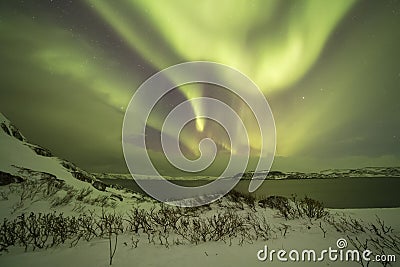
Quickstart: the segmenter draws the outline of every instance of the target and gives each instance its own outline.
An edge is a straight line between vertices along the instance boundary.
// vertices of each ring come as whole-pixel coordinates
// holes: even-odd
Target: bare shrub
[[[255,210],[256,199],[254,196],[247,193],[242,193],[238,191],[234,190],[231,190],[228,194],[228,199],[232,201],[235,205],[234,207],[239,209],[244,210],[244,204],[248,205],[251,209]]]
[[[264,216],[257,216],[257,215],[253,213],[248,213],[246,219],[246,223],[249,223],[250,227],[251,227],[252,231],[246,231],[247,233],[247,240],[258,240],[260,237],[262,241],[266,241],[270,239],[271,238],[271,234],[273,231],[272,227]]]
[[[89,187],[85,187],[87,188],[84,188],[77,192],[76,196],[76,200],[81,201],[82,201],[92,193],[94,191]]]
[[[386,225],[384,221],[377,216],[375,223],[366,223],[361,220],[354,219],[348,216],[342,216],[338,219],[334,219],[333,217],[327,217],[324,219],[338,231],[346,234],[348,240],[356,249],[360,251],[373,248],[374,251],[382,255],[399,254],[400,252],[400,236],[393,231],[392,227]],[[361,259],[357,262],[362,266],[368,266],[369,262],[364,261]],[[392,263],[385,261],[378,262],[383,266],[387,266]]]
[[[51,203],[51,207],[55,207],[68,205],[74,197],[75,195],[75,190],[69,190],[67,191],[66,191],[64,196],[62,197],[57,197],[53,199]]]
[[[325,209],[322,203],[306,196],[304,199],[300,200],[299,205],[299,206],[301,213],[311,219],[312,218],[318,219],[323,217],[327,215],[327,211],[325,211]]]
[[[281,215],[282,216],[286,219],[288,219],[292,217],[291,215],[293,215],[293,211],[289,201],[286,197],[280,196],[269,196],[269,197],[259,200],[258,203],[260,207],[265,208],[277,209]]]

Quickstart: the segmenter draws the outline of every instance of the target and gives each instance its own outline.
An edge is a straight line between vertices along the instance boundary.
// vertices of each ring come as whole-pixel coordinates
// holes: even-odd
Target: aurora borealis
[[[3,1],[0,5],[0,41],[1,69],[0,110],[33,142],[48,148],[55,154],[68,159],[86,169],[98,172],[127,172],[121,148],[121,130],[124,113],[130,99],[138,86],[153,74],[167,67],[178,63],[201,60],[222,63],[236,68],[253,80],[261,89],[268,100],[274,115],[277,132],[277,149],[273,169],[307,171],[328,168],[400,165],[400,30],[400,1],[224,1],[160,1],[53,1]],[[149,131],[148,138],[156,137],[169,110],[181,101],[200,96],[210,96],[221,100],[235,108],[248,128],[252,155],[257,157],[258,133],[248,109],[236,98],[215,87],[195,84],[177,89],[159,104],[148,121]],[[200,119],[188,125],[182,136],[183,150],[189,158],[195,158],[198,153],[198,141],[205,137],[216,138],[223,161],[225,152],[231,152],[224,133],[215,123]],[[159,157],[158,142],[153,140],[148,147],[155,158]],[[207,107],[193,104],[191,112],[196,114]]]

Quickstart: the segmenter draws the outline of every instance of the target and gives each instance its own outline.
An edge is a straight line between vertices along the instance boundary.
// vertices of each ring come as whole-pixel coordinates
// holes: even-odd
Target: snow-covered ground
[[[395,255],[397,262],[392,262],[390,266],[400,266],[400,208],[382,209],[321,210],[321,216],[307,216],[306,208],[311,206],[285,199],[274,206],[271,201],[266,205],[239,195],[230,195],[206,207],[191,209],[168,208],[165,214],[160,204],[142,195],[119,188],[107,187],[94,176],[80,169],[71,163],[53,156],[45,149],[29,143],[17,129],[0,112],[0,182],[0,241],[0,266],[60,266],[110,266],[110,251],[116,253],[112,258],[112,266],[291,266],[362,266],[360,262],[330,261],[327,256],[321,262],[293,261],[282,262],[274,255],[274,260],[259,261],[257,254],[264,256],[263,252],[257,253],[267,246],[269,250],[284,250],[288,253],[292,250],[315,250],[318,258],[320,251],[330,248],[337,249],[337,239],[347,240],[347,247],[342,249],[352,249],[356,246],[363,250],[370,249],[374,254],[386,254]],[[21,215],[25,213],[26,218],[37,218],[30,223],[40,222],[39,214],[54,214],[75,223],[74,218],[89,218],[95,232],[104,231],[97,236],[91,236],[87,241],[82,238],[75,244],[74,239],[77,233],[68,233],[72,237],[54,246],[50,246],[53,236],[43,243],[49,248],[39,248],[33,243],[29,243],[26,250],[21,244],[9,245],[2,244],[9,238],[14,229],[23,229]],[[99,230],[98,223],[104,222],[104,217],[109,216],[120,216],[121,228],[107,233],[107,229]],[[145,218],[137,232],[132,228],[139,219]],[[370,262],[369,266],[385,266],[377,262]],[[235,230],[223,232],[232,225],[236,226]],[[142,216],[131,217],[135,210]],[[84,227],[80,225],[77,229],[85,234]],[[339,171],[325,171],[326,176]],[[52,228],[61,222],[54,219]],[[32,242],[34,233],[29,235]],[[28,217],[32,211],[35,216]],[[378,173],[385,173],[382,168]],[[284,213],[289,210],[287,218]],[[200,237],[204,233],[204,240]]]
[[[337,249],[336,241],[344,237],[349,243],[348,247],[353,249],[347,236],[352,233],[339,233],[324,220],[311,220],[303,218],[292,220],[286,220],[277,215],[275,211],[266,208],[264,214],[272,226],[274,231],[269,240],[256,240],[239,245],[239,239],[233,239],[231,244],[227,241],[209,241],[196,244],[178,244],[162,245],[157,240],[154,244],[149,242],[144,234],[139,237],[131,233],[127,233],[119,235],[115,254],[113,258],[112,266],[266,266],[284,266],[292,264],[296,266],[362,266],[355,262],[329,261],[326,257],[323,262],[280,262],[275,257],[273,261],[259,261],[256,253],[267,245],[269,249],[279,250],[284,249],[288,251],[295,249],[299,251],[314,249],[319,256],[320,250],[331,248]],[[8,252],[2,252],[0,259],[0,266],[109,266],[109,240],[105,238],[96,238],[88,242],[80,241],[76,246],[70,247],[68,243],[54,248],[35,250],[29,249],[25,253],[22,247],[10,248]],[[366,210],[350,210],[330,211],[338,217],[352,216],[352,218],[363,218],[364,224],[375,223],[375,215],[392,225],[394,229],[399,229],[399,209],[370,209]],[[132,237],[137,238],[138,242],[137,247],[132,246]],[[366,234],[351,235],[364,240]],[[382,266],[374,261],[368,266]],[[390,251],[385,250],[386,254],[399,256]],[[210,213],[217,213],[219,209],[215,207]],[[391,266],[399,266],[398,262],[393,262]],[[115,241],[112,236],[112,247]],[[287,234],[283,231],[287,226]],[[318,225],[322,221],[322,228]],[[322,229],[326,231],[325,237]],[[175,239],[171,235],[170,240]],[[370,249],[374,251],[372,244]]]

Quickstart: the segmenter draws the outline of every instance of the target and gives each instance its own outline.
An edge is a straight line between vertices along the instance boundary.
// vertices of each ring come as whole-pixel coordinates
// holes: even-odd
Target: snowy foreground
[[[39,248],[29,244],[26,251],[23,245],[12,246],[1,252],[0,266],[110,266],[110,254],[115,253],[112,257],[112,266],[283,266],[287,265],[304,266],[387,266],[373,261],[369,265],[365,262],[330,261],[327,256],[323,261],[312,262],[302,261],[300,256],[299,262],[281,262],[275,257],[271,262],[269,258],[264,261],[258,260],[257,253],[267,245],[269,250],[298,250],[301,254],[302,250],[315,250],[318,258],[322,249],[338,249],[337,240],[344,237],[349,245],[344,249],[353,249],[356,245],[362,251],[364,243],[375,254],[394,255],[398,258],[400,209],[327,210],[328,214],[319,219],[306,216],[286,219],[278,209],[246,206],[235,202],[229,197],[206,208],[187,211],[181,210],[174,214],[168,212],[174,208],[166,207],[167,213],[161,213],[159,205],[153,203],[143,202],[137,205],[137,210],[147,211],[151,230],[139,229],[137,234],[130,223],[124,223],[123,231],[108,236],[107,228],[103,234],[97,229],[98,237],[91,237],[88,242],[82,238],[76,244],[73,238],[67,239],[64,243],[48,248]],[[72,202],[53,209],[46,199],[31,204],[29,200],[19,209],[12,214],[1,214],[10,220],[18,217],[23,211],[28,215],[32,210],[47,213],[56,209],[56,213],[63,212],[64,216],[80,216],[84,213],[100,219],[105,214],[119,214],[128,220],[130,212],[118,204],[113,207],[101,208],[95,205],[82,204],[79,212],[75,211],[77,204]],[[191,219],[202,218],[218,218],[218,216],[227,216],[215,221],[217,225],[206,224],[211,230],[204,231],[204,224],[192,225],[186,228],[182,226],[182,217]],[[166,235],[162,226],[168,225],[163,219],[162,214],[166,214],[182,229],[177,233],[172,226],[167,226]],[[1,201],[1,210],[13,210],[11,203],[18,200],[17,196],[9,195],[7,200]],[[245,218],[249,216],[254,224],[250,226],[238,223],[235,228],[233,221],[239,218]],[[397,242],[392,246],[390,236],[396,236]],[[231,229],[231,233],[220,234],[224,229]],[[390,266],[399,266],[398,262],[392,262]],[[239,216],[233,218],[226,214],[235,214]],[[204,233],[206,241],[201,240]],[[257,231],[252,227],[261,227]],[[371,241],[377,239],[377,244]],[[52,242],[50,237],[47,244]],[[388,245],[382,245],[387,241]],[[155,216],[151,217],[152,211]],[[377,222],[378,217],[381,223]]]
[[[234,192],[210,205],[197,208],[177,208],[163,205],[129,190],[105,185],[94,176],[80,169],[71,163],[53,156],[50,151],[32,144],[0,113],[0,266],[59,266],[118,266],[296,266],[400,266],[400,208],[384,209],[340,210],[324,209],[319,202],[309,199],[290,199],[274,196],[259,200]],[[348,262],[338,259],[331,261],[325,252],[322,262],[318,260],[323,250],[338,250],[339,245],[344,256],[347,250],[371,251],[370,260],[379,254],[390,256],[390,262],[368,262],[363,259]],[[315,250],[315,262],[311,254],[309,259],[307,250]],[[288,262],[278,260],[278,254]],[[264,252],[266,245],[268,258]],[[271,250],[275,250],[271,260]]]

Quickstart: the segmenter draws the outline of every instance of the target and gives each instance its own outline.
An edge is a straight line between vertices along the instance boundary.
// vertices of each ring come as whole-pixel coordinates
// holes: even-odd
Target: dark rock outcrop
[[[50,173],[44,172],[39,172],[41,177],[41,179],[52,180],[59,180],[56,176]]]
[[[113,194],[109,197],[112,199],[116,200],[123,201],[123,197],[121,195],[115,194]]]
[[[9,128],[10,129],[12,136],[13,136],[17,139],[21,141],[26,141],[26,140],[18,129],[18,128],[11,124],[10,123]]]
[[[80,171],[72,171],[71,173],[73,176],[74,177],[81,181],[88,182],[88,183],[92,183],[94,179],[94,178],[87,174]]]
[[[65,168],[70,171],[78,171],[78,169],[73,163],[63,160],[61,161],[61,165]]]
[[[44,148],[37,145],[28,145],[27,143],[27,147],[28,146],[38,155],[46,157],[51,157],[53,156],[51,152],[47,149]]]
[[[100,181],[95,181],[92,183],[93,187],[95,187],[97,190],[101,191],[105,191],[107,187],[108,186],[104,183]]]
[[[14,175],[11,174],[6,172],[0,171],[0,186],[1,186],[13,183],[20,183],[24,181],[24,179],[22,177]]]
[[[7,135],[11,136],[11,133],[6,124],[2,122],[0,125],[1,125],[1,127],[3,130]]]

